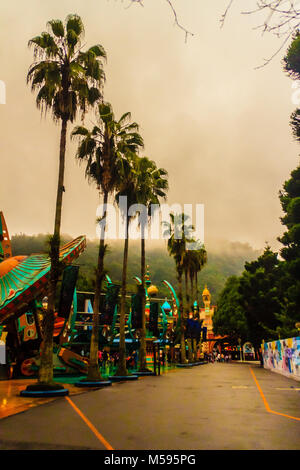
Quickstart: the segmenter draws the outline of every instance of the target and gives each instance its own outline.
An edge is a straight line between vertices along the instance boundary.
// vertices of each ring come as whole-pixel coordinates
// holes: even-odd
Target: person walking
[[[106,350],[104,350],[102,354],[102,363],[105,368],[106,364],[106,363],[108,359],[108,355]]]
[[[132,357],[133,361],[134,368],[136,369],[137,368],[138,360],[138,355],[137,351],[133,351]]]

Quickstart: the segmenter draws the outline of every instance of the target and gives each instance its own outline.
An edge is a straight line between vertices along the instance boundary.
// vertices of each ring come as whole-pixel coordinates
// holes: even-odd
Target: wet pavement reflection
[[[24,397],[20,396],[20,392],[26,389],[27,386],[34,383],[37,379],[36,377],[32,378],[25,378],[5,380],[0,380],[0,419],[25,411],[30,408],[44,404],[58,399],[58,397]],[[92,390],[91,388],[79,387],[75,386],[75,383],[86,377],[82,375],[76,376],[66,376],[54,377],[54,381],[61,384],[69,390],[69,396],[85,393]],[[110,366],[101,368],[101,376],[105,379],[114,374],[116,367]],[[169,366],[160,366],[160,374],[165,374],[177,370],[175,365]],[[129,372],[133,373],[136,371],[130,369]]]

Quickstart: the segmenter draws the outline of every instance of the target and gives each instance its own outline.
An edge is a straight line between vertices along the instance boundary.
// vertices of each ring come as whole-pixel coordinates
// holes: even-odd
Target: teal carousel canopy
[[[0,325],[12,318],[17,318],[26,312],[29,304],[38,297],[46,294],[51,264],[50,257],[46,254],[41,254],[37,255],[10,257],[0,263],[1,268],[0,273]],[[63,246],[60,250],[60,260],[69,265],[74,259],[76,259],[85,248],[86,244],[86,240],[85,236],[81,236]]]

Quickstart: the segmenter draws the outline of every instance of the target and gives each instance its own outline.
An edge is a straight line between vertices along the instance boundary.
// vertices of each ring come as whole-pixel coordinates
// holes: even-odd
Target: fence
[[[280,373],[286,376],[300,381],[300,336],[297,337],[274,341],[262,344],[262,351],[264,364],[264,368],[269,369],[272,371]]]

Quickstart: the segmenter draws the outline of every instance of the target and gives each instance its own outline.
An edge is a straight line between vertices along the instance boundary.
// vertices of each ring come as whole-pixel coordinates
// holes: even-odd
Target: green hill
[[[216,303],[219,294],[223,288],[227,278],[232,275],[240,275],[244,268],[244,262],[256,259],[259,253],[246,243],[224,241],[217,244],[212,242],[207,249],[208,253],[208,262],[198,276],[200,295],[206,283],[212,294],[212,302]],[[174,261],[168,254],[165,241],[161,241],[155,245],[146,242],[146,261],[150,268],[151,281],[159,288],[159,297],[164,297],[168,295],[168,291],[161,281],[167,279],[176,289],[176,274]],[[98,242],[94,240],[88,240],[86,249],[76,262],[80,267],[80,271],[78,283],[78,290],[93,291],[94,276],[98,250]],[[42,234],[31,236],[24,234],[12,235],[12,247],[13,255],[28,255],[34,253],[48,252],[47,244],[48,235]],[[123,243],[119,241],[109,241],[105,263],[105,267],[113,282],[121,283],[123,252]],[[128,281],[128,291],[135,291],[135,285],[134,276],[140,276],[140,243],[136,241],[130,241],[129,246]],[[63,242],[71,240],[70,236],[62,236]]]

